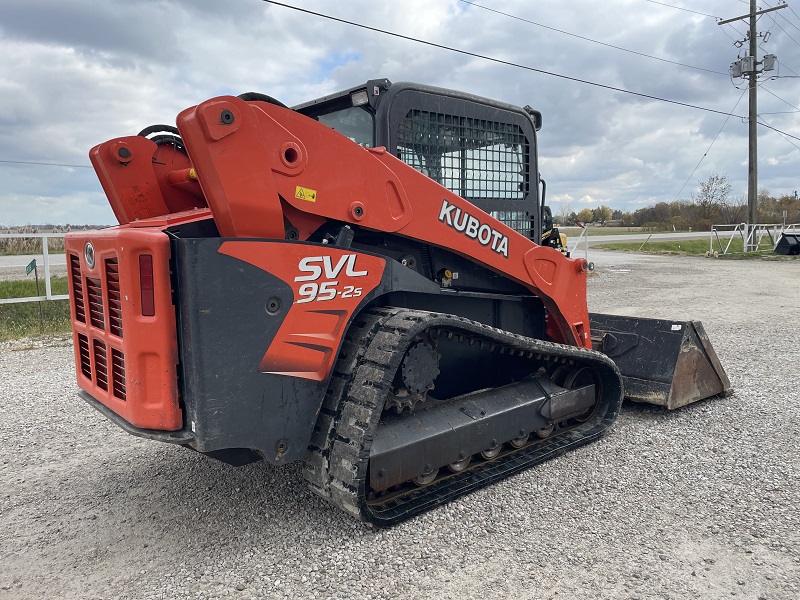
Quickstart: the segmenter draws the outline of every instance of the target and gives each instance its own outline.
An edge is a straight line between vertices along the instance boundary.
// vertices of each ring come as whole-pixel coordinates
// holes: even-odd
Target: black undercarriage
[[[598,438],[614,421],[623,397],[619,373],[611,361],[599,353],[520,336],[452,315],[399,308],[376,308],[360,313],[345,340],[307,455],[305,475],[312,489],[351,514],[377,526],[390,525]],[[459,381],[481,382],[478,389],[461,389]],[[465,357],[468,362],[443,361],[445,355]],[[438,354],[441,373],[431,366]],[[410,396],[418,396],[415,402],[405,401]]]

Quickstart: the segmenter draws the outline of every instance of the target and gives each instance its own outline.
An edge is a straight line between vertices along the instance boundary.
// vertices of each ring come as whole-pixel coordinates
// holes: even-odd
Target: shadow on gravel
[[[235,547],[237,553],[255,552],[264,547],[291,549],[308,543],[308,539],[323,537],[337,539],[363,536],[366,529],[355,520],[311,493],[302,477],[300,464],[277,468],[263,461],[239,467],[234,467],[181,448],[155,446],[133,456],[121,457],[121,464],[108,465],[106,475],[99,478],[97,493],[104,498],[105,514],[96,525],[111,543],[138,543],[155,551],[173,552],[175,542],[186,545],[187,550],[201,552]]]
[[[234,467],[179,447],[143,444],[138,452],[116,454],[107,464],[97,464],[97,495],[102,498],[101,519],[95,524],[100,535],[120,543],[127,540],[158,549],[179,541],[195,551],[203,548],[237,546],[239,552],[255,551],[267,541],[273,547],[290,549],[294,546],[306,544],[309,538],[351,539],[363,537],[369,530],[357,521],[310,492],[302,477],[300,463],[277,468],[264,461],[239,467]],[[716,404],[731,399],[711,399],[671,412],[662,407],[625,401],[618,425],[621,429],[631,425],[642,434],[653,428],[659,429],[684,420],[697,420],[699,415],[713,411]]]
[[[720,404],[733,401],[735,397],[735,389],[729,397],[715,396],[669,411],[666,407],[652,404],[642,403],[631,401],[626,398],[623,402],[621,413],[623,415],[627,414],[639,417],[645,417],[650,416],[654,418],[664,419],[675,418],[695,411],[699,411],[703,412],[712,409]]]

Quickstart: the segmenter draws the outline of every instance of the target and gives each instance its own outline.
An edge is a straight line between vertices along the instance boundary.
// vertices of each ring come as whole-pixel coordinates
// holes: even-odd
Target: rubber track
[[[597,439],[613,424],[622,402],[622,383],[618,369],[610,359],[594,351],[528,338],[452,315],[397,308],[378,308],[362,311],[351,326],[340,353],[322,407],[305,462],[304,475],[311,489],[355,517],[377,526],[388,526]],[[392,381],[406,350],[419,332],[436,328],[495,344],[505,352],[521,355],[528,354],[537,366],[543,361],[568,363],[593,367],[599,372],[603,394],[591,420],[496,459],[479,464],[460,474],[445,477],[428,486],[414,489],[382,504],[367,502],[369,453]]]

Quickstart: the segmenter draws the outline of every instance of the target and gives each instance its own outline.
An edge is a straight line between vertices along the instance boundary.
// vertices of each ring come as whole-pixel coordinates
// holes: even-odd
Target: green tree
[[[594,214],[593,209],[585,208],[577,213],[577,219],[583,223],[591,223],[594,219]]]
[[[597,208],[593,210],[593,221],[598,222],[604,225],[607,221],[611,220],[613,212],[612,209],[604,205],[602,205]]]

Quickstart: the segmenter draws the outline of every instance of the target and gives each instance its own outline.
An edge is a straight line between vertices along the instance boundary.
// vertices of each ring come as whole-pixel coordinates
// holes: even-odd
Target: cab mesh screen
[[[520,127],[515,124],[412,109],[399,125],[397,149],[398,158],[460,196],[470,201],[514,229],[528,236],[531,228],[530,215],[525,211],[524,201],[528,195],[529,180],[528,165],[530,152],[529,143]]]

